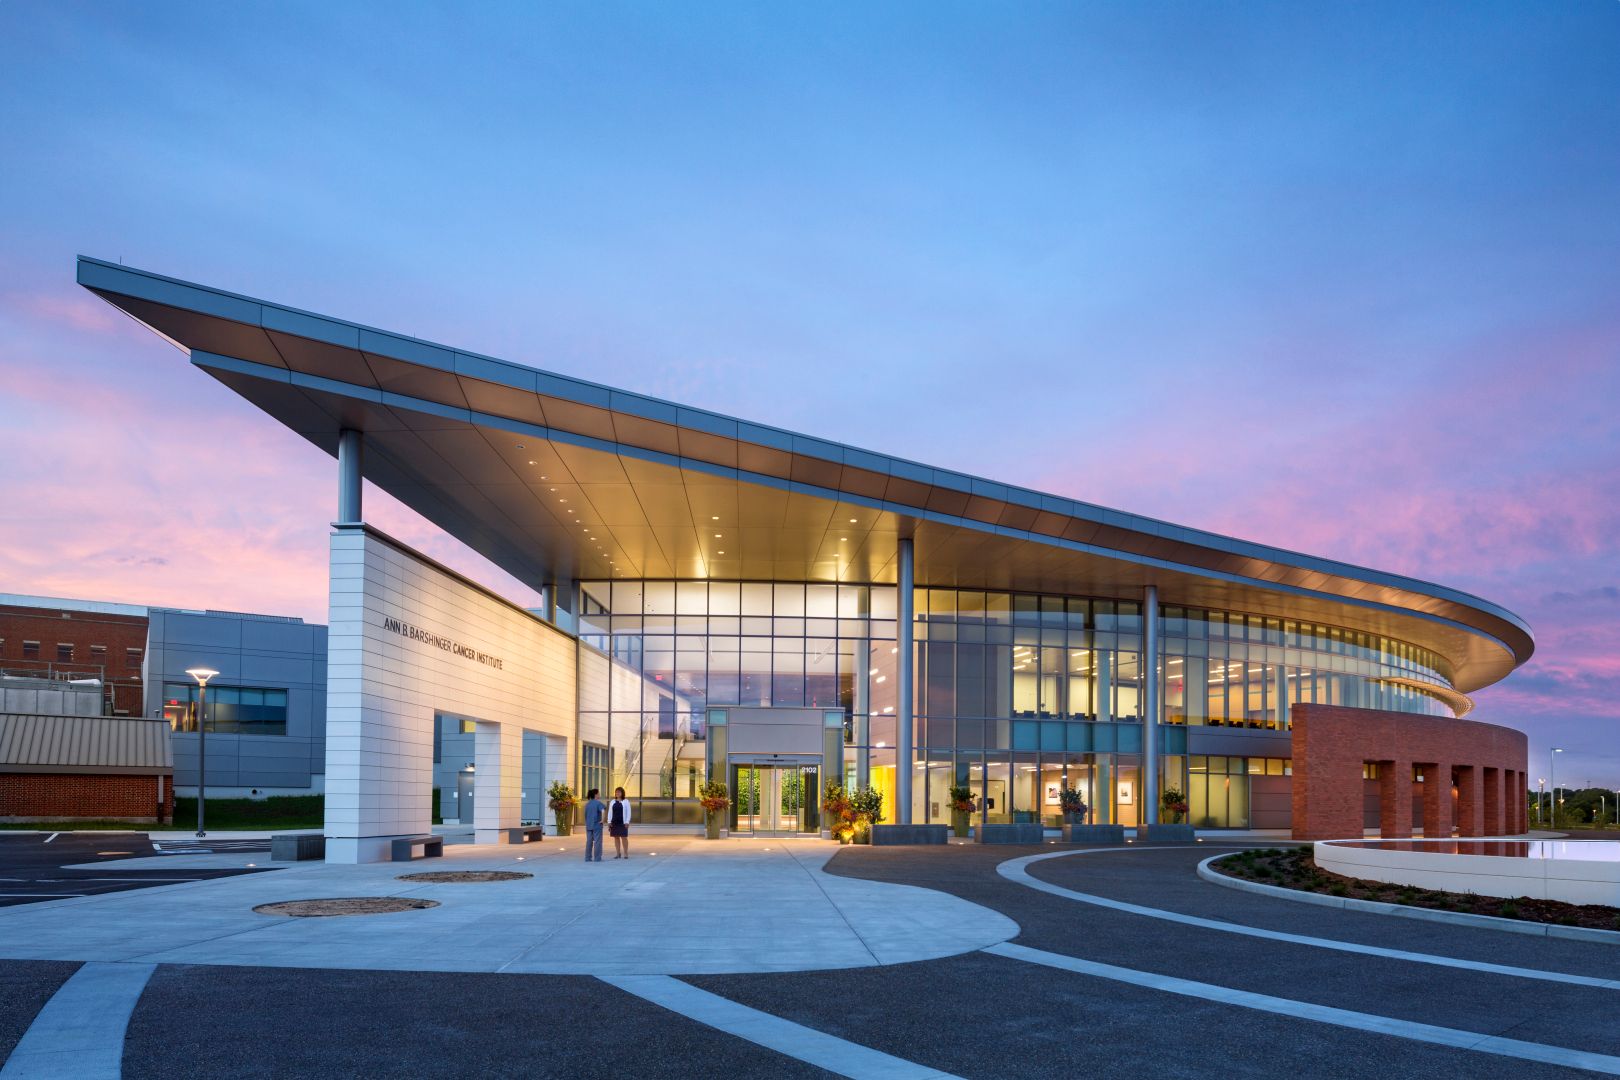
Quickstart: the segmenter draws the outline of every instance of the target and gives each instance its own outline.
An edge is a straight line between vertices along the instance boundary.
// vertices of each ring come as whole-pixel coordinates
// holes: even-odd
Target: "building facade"
[[[186,669],[206,665],[220,672],[207,692],[208,788],[213,795],[257,797],[321,792],[325,767],[326,627],[289,617],[210,610],[187,610],[3,593],[0,608],[0,712],[34,716],[102,716],[165,721],[171,734],[174,780],[183,796],[195,796],[198,780],[198,692]]]
[[[297,618],[210,610],[155,608],[149,609],[148,656],[144,716],[167,721],[172,732],[176,777],[182,795],[195,796],[198,779],[198,686],[185,670],[203,665],[219,672],[207,686],[207,790],[219,797],[255,797],[320,793],[324,788],[327,628]]]
[[[1205,827],[1288,828],[1296,799],[1294,711],[1303,705],[1423,719],[1460,717],[1473,707],[1467,693],[1505,677],[1534,651],[1529,627],[1501,606],[1439,585],[1241,541],[693,409],[96,260],[80,259],[79,282],[188,351],[191,363],[337,459],[326,745],[329,851],[344,859],[378,858],[388,837],[426,828],[432,778],[468,785],[481,838],[529,814],[539,781],[565,777],[578,788],[624,786],[644,823],[698,824],[697,785],[723,779],[733,791],[732,827],[746,831],[816,831],[818,792],[832,778],[881,790],[889,822],[949,822],[951,788],[968,789],[979,823],[1052,822],[1062,788],[1080,788],[1094,821],[1153,825],[1165,811]],[[540,613],[515,607],[364,524],[361,478],[383,488],[542,593]]]
[[[147,621],[145,608],[132,605],[0,593],[0,677],[54,680],[60,682],[95,680],[101,684],[104,698],[101,709],[106,715],[139,716],[142,710]]]

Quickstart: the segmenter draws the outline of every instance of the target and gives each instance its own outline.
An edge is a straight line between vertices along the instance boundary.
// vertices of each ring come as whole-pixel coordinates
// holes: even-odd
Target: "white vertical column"
[[[1113,673],[1115,654],[1113,649],[1096,649],[1093,653],[1093,668],[1095,680],[1095,720],[1100,723],[1112,722],[1114,701],[1113,692]]]
[[[912,819],[913,708],[914,648],[913,644],[914,604],[914,547],[911,538],[900,539],[898,547],[897,648],[898,664],[896,754],[896,824],[909,825]]]
[[[1289,726],[1290,682],[1285,665],[1280,663],[1274,666],[1275,680],[1274,685],[1276,730],[1287,730]]]
[[[1144,648],[1142,661],[1143,685],[1142,751],[1143,804],[1140,820],[1147,825],[1157,824],[1160,798],[1160,752],[1158,744],[1160,710],[1160,682],[1159,605],[1156,585],[1147,585],[1144,590],[1143,607]]]
[[[362,520],[362,472],[363,442],[361,432],[351,429],[345,429],[339,432],[338,457],[339,475],[337,524],[359,524]]]
[[[854,643],[854,701],[853,705],[856,751],[856,787],[867,787],[870,783],[870,694],[872,663],[871,645],[869,639],[857,639]],[[842,783],[843,775],[841,767],[837,778]]]
[[[505,841],[504,829],[517,827],[521,822],[523,728],[516,725],[479,720],[475,725],[474,755],[475,767],[475,800],[474,819],[475,841],[480,844],[497,844]]]

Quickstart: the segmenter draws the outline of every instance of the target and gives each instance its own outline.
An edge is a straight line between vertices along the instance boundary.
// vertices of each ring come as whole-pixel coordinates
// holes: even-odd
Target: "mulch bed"
[[[512,881],[533,878],[531,873],[505,871],[443,871],[415,873],[398,876],[398,880],[411,882],[434,883],[468,883]]]
[[[1334,896],[1543,923],[1620,931],[1620,908],[1603,905],[1582,905],[1525,897],[1510,899],[1423,889],[1417,887],[1351,878],[1323,870],[1315,864],[1311,846],[1293,848],[1252,850],[1223,858],[1210,865],[1222,874],[1254,882]]]
[[[436,901],[394,897],[346,897],[282,902],[260,905],[253,908],[256,913],[294,917],[325,917],[380,914],[439,907]]]

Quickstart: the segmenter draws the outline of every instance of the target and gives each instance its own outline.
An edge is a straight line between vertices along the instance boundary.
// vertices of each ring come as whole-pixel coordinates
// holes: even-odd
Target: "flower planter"
[[[571,835],[572,823],[559,816],[556,821],[556,828],[555,832],[558,837],[566,837]]]
[[[707,839],[712,840],[720,839],[721,823],[718,815],[708,815],[705,822],[706,834]]]
[[[958,810],[952,812],[952,830],[955,837],[960,838],[967,838],[969,834],[971,812]]]

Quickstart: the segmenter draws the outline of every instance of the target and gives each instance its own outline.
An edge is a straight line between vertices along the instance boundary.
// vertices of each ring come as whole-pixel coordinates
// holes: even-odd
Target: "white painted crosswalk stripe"
[[[1065,888],[1031,876],[1027,868],[1031,863],[1067,856],[1124,853],[1142,850],[1113,848],[1088,851],[1046,853],[1009,860],[997,866],[999,875],[1026,887],[1094,906],[1213,931],[1336,951],[1539,981],[1553,982],[1599,989],[1620,990],[1620,979],[1610,979],[1457,958],[1441,955],[1394,949],[1329,938],[1295,934],[1140,905]]]
[[[1110,965],[1003,942],[983,950],[999,956],[1168,993],[1347,1028],[1472,1051],[1620,1076],[1620,1057],[1427,1024],[1245,991],[1228,987]]]
[[[684,1016],[769,1049],[847,1077],[876,1080],[960,1080],[954,1076],[769,1014],[704,990],[668,975],[602,977],[604,982]]]

